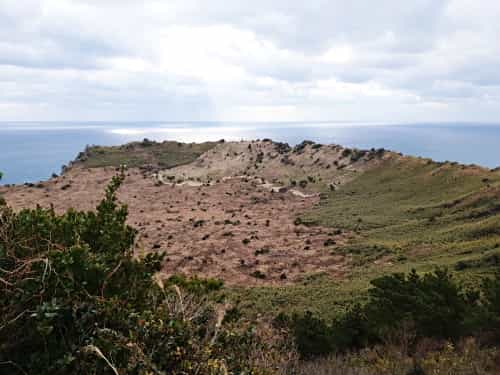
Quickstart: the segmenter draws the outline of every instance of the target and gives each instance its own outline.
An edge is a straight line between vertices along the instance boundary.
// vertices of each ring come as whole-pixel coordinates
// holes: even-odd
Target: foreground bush
[[[223,323],[225,308],[210,301],[209,294],[222,285],[215,282],[191,281],[178,278],[167,283],[155,282],[154,276],[161,268],[163,255],[153,253],[137,259],[133,252],[136,231],[126,225],[127,207],[117,203],[116,192],[123,180],[123,175],[115,177],[107,189],[105,197],[94,212],[79,212],[71,210],[59,216],[51,209],[37,208],[16,213],[3,204],[0,208],[0,374],[200,374],[257,373],[255,354],[267,352],[256,339],[252,329],[243,325],[236,329]],[[177,286],[170,284],[179,284],[191,293],[186,294]]]

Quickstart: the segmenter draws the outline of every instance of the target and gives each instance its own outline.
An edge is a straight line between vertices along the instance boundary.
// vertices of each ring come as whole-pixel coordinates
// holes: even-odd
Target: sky
[[[385,121],[389,122],[450,121],[500,122],[500,0],[490,0],[216,0],[0,0],[0,121],[158,121]]]

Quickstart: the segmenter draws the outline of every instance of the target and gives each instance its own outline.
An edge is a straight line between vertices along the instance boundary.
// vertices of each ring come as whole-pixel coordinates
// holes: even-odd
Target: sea
[[[257,123],[225,122],[0,122],[0,170],[3,174],[2,184],[19,184],[44,180],[50,177],[52,173],[60,173],[61,167],[69,162],[88,145],[117,145],[146,138],[157,141],[170,140],[185,142],[199,142],[224,139],[230,141],[260,139],[269,138],[275,141],[286,142],[292,145],[308,140],[326,144],[336,144],[363,149],[383,148],[411,155],[431,158],[437,161],[455,161],[466,164],[475,164],[490,168],[500,167],[500,124],[468,123],[420,123],[408,124],[386,123],[312,122],[261,122]]]

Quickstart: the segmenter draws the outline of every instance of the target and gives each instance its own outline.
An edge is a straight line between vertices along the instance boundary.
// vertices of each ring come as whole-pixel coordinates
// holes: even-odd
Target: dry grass
[[[387,345],[364,350],[359,353],[333,356],[308,362],[298,363],[294,373],[298,375],[402,375],[406,374],[449,375],[492,375],[500,373],[500,351],[495,348],[481,348],[474,339],[470,338],[459,342],[456,346],[448,342],[439,343],[431,341],[421,342],[412,356],[407,355],[399,346]],[[415,368],[420,368],[423,372],[416,372]]]

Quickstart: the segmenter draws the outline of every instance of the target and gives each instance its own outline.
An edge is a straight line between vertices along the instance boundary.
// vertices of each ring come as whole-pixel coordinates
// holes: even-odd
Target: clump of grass
[[[336,244],[336,241],[330,238],[324,241],[324,246],[327,247],[332,246]]]

